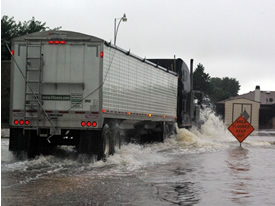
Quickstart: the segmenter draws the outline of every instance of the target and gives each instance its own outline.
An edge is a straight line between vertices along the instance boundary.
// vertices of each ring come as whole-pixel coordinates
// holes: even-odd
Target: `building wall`
[[[245,99],[239,99],[235,100],[225,101],[225,123],[228,127],[229,126],[240,116],[242,112],[246,111],[250,117],[248,118],[248,122],[253,126],[255,130],[258,130],[259,128],[259,115],[260,103],[258,102],[253,101]]]

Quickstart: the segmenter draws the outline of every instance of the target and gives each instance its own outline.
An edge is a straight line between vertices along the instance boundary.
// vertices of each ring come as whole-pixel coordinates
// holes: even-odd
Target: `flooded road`
[[[19,160],[14,158],[8,150],[8,138],[1,138],[1,171],[2,205],[143,205],[256,205],[275,205],[275,131],[263,131],[255,132],[245,140],[241,148],[237,141],[220,122],[209,118],[210,122],[205,124],[200,132],[193,128],[190,132],[184,129],[179,130],[178,136],[168,139],[163,143],[140,145],[133,144],[123,145],[118,153],[108,158],[106,162],[101,161],[95,162],[92,157],[78,155],[72,148],[67,147],[59,148],[52,156],[39,156],[34,159],[29,160],[23,157]],[[9,136],[4,129],[1,136]]]

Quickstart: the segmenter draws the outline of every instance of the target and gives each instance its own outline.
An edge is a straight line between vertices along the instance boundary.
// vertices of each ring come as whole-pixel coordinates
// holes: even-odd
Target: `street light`
[[[121,22],[121,21],[126,22],[127,21],[126,14],[124,14],[123,17],[120,18],[115,18],[114,21],[114,45],[116,45],[116,40],[119,27],[119,26]],[[117,26],[116,25],[116,20],[118,20],[119,19],[119,22]]]

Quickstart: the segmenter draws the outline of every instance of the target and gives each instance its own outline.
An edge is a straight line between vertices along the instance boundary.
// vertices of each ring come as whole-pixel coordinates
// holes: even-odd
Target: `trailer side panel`
[[[104,84],[103,87],[103,108],[106,112],[105,116],[110,117],[120,114],[128,114],[123,118],[130,119],[137,119],[161,121],[174,121],[174,117],[176,116],[177,98],[177,77],[165,71],[131,56],[115,48],[104,45],[104,52],[103,77]]]

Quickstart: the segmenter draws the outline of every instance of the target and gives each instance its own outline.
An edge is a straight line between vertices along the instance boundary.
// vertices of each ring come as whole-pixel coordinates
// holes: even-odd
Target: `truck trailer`
[[[74,145],[79,153],[94,154],[100,159],[104,158],[118,150],[124,141],[129,142],[134,137],[140,141],[163,141],[175,127],[176,122],[180,127],[190,127],[192,122],[198,117],[198,105],[194,104],[191,85],[192,74],[190,74],[187,65],[180,59],[165,60],[141,58],[102,39],[93,36],[75,32],[58,30],[33,33],[12,39],[11,50],[12,57],[11,66],[11,96],[10,119],[10,139],[9,150],[15,153],[26,152],[30,158],[41,153],[49,153],[55,145]]]

